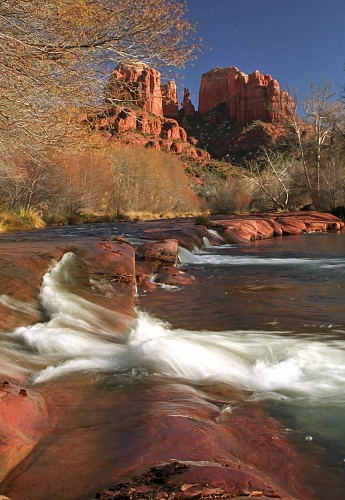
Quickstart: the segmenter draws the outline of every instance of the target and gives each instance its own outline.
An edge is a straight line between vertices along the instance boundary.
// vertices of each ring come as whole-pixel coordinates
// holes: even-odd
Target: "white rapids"
[[[237,388],[270,397],[274,394],[278,397],[330,398],[338,401],[345,396],[345,340],[320,340],[311,335],[289,336],[289,332],[242,331],[193,331],[173,328],[168,324],[141,311],[126,332],[118,335],[107,330],[107,324],[103,322],[104,315],[118,314],[98,305],[91,304],[85,299],[74,293],[70,273],[74,258],[73,253],[68,253],[45,275],[41,292],[41,304],[48,318],[46,322],[20,328],[8,334],[7,340],[16,351],[15,361],[22,366],[29,365],[33,382],[40,383],[75,372],[139,372],[145,374],[156,374],[180,379],[196,384],[211,382],[225,383]]]

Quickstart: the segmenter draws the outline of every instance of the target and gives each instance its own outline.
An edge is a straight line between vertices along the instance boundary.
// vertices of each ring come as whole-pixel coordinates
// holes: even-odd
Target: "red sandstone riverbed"
[[[107,494],[103,498],[127,496],[129,487],[133,498],[161,497],[162,492],[175,498],[236,496],[236,495],[285,498],[315,498],[303,479],[304,459],[296,453],[280,425],[264,414],[259,405],[249,407],[236,401],[237,412],[223,412],[218,403],[207,401],[196,393],[187,398],[186,392],[193,390],[172,385],[167,389],[159,384],[150,389],[150,405],[145,401],[143,408],[145,418],[140,424],[140,438],[135,450],[112,475],[109,464],[109,477],[97,483],[97,474],[85,473],[95,484],[94,494],[98,489],[97,484],[109,485],[126,481]],[[135,262],[134,248],[122,239],[100,235],[70,238],[60,237],[52,231],[6,235],[0,238],[0,328],[3,336],[8,330],[37,322],[40,318],[38,295],[43,275],[52,263],[60,258],[65,252],[72,251],[78,256],[78,267],[74,277],[74,285],[80,295],[107,309],[120,312],[115,323],[113,314],[109,325],[115,336],[125,329],[134,313],[134,279],[136,274],[142,286],[148,286],[147,276],[160,269],[166,273],[165,279],[183,280],[188,284],[188,276],[181,276],[174,267],[176,248],[172,240],[187,248],[201,246],[203,237],[213,238],[206,228],[195,226],[193,220],[134,222],[136,237],[159,241],[170,240],[153,253],[142,251],[141,260]],[[66,409],[59,409],[63,396],[63,380],[55,386],[56,398],[48,386],[36,388],[28,381],[26,373],[15,369],[10,362],[3,360],[0,369],[2,380],[0,387],[0,448],[2,480],[26,457],[34,457],[43,437],[50,443],[60,419],[66,419]],[[309,213],[264,215],[218,218],[210,225],[221,234],[226,242],[247,243],[256,239],[313,231],[340,231],[345,224],[329,214]],[[72,473],[66,493],[51,498],[92,498],[90,486],[84,487],[81,479],[73,486],[74,479]],[[66,441],[58,450],[68,455],[72,448],[79,448],[82,455],[90,450],[83,443],[83,433],[76,433],[75,440]],[[13,499],[44,498],[27,492],[19,476],[10,488]],[[165,405],[160,405],[162,391],[168,391],[163,399],[174,404],[174,417],[170,415]],[[77,406],[87,395],[80,392],[82,385],[78,384],[78,392],[73,403]],[[104,398],[105,413],[111,412],[112,398]],[[107,294],[89,283],[107,283]],[[59,480],[50,469],[52,485],[58,484]],[[226,394],[224,399],[238,400],[238,394]],[[99,459],[92,454],[87,461],[91,463]],[[10,482],[7,478],[3,483],[7,493]],[[161,469],[151,471],[147,477],[149,468],[158,465]],[[182,415],[175,416],[176,407],[182,409]],[[131,395],[140,399],[140,391]],[[133,405],[133,399],[121,403]],[[189,401],[193,401],[192,417]],[[74,380],[68,379],[69,388]],[[134,475],[139,476],[134,480],[129,479]],[[12,477],[17,477],[14,469]]]

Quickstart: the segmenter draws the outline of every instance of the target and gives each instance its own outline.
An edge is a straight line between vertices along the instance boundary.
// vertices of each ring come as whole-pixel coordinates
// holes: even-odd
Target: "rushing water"
[[[115,337],[109,329],[113,315],[119,320],[119,313],[88,303],[74,291],[70,277],[75,257],[70,251],[45,275],[39,299],[46,321],[8,332],[1,342],[1,356],[4,362],[30,381],[39,390],[53,390],[52,398],[62,414],[55,434],[5,482],[4,492],[16,499],[45,498],[87,498],[100,487],[110,485],[115,463],[118,471],[130,471],[135,455],[141,455],[153,430],[148,430],[147,420],[153,418],[152,399],[156,399],[154,412],[186,412],[207,402],[206,394],[222,392],[218,408],[230,408],[232,402],[223,397],[227,389],[249,403],[261,402],[269,413],[281,422],[298,448],[319,464],[317,484],[321,499],[326,499],[332,485],[332,498],[340,498],[345,482],[345,427],[343,422],[345,406],[345,234],[310,234],[261,241],[248,245],[227,245],[211,247],[206,239],[204,249],[192,253],[180,248],[180,266],[196,276],[195,284],[184,287],[160,287],[155,291],[137,296],[137,318],[125,333]],[[85,392],[85,385],[89,394],[67,418],[73,394]],[[71,487],[76,471],[84,477],[84,484],[72,492]],[[73,443],[82,441],[85,432],[88,436],[77,455]],[[98,457],[90,471],[85,456]],[[67,494],[58,481],[62,474],[68,483]],[[42,478],[43,471],[50,473],[50,483]],[[61,451],[66,459],[59,464]]]
[[[231,367],[235,367],[236,374],[228,378],[235,386],[252,391],[249,398],[263,401],[268,411],[291,431],[291,437],[300,449],[307,449],[311,461],[316,457],[321,459],[318,488],[325,488],[335,481],[345,487],[345,427],[343,423],[345,404],[345,234],[314,234],[261,241],[245,246],[227,246],[208,248],[191,256],[183,249],[179,259],[198,278],[193,293],[185,289],[175,293],[173,300],[166,294],[159,296],[147,295],[144,302],[147,309],[164,318],[177,328],[205,328],[213,330],[213,339],[226,336],[225,349],[231,344],[231,355],[227,352],[226,357]],[[325,493],[320,490],[320,498],[341,498],[343,493]]]

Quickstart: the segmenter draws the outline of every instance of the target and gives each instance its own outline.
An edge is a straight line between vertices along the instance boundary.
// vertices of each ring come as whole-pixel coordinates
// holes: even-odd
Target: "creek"
[[[157,286],[157,290],[136,294],[136,317],[125,332],[116,335],[107,328],[113,317],[117,322],[122,311],[110,311],[101,305],[89,303],[73,289],[72,273],[75,255],[68,251],[44,276],[39,301],[45,320],[1,334],[0,355],[2,362],[19,379],[25,380],[50,400],[51,414],[50,431],[34,450],[2,483],[0,491],[15,500],[44,498],[85,500],[110,485],[116,478],[144,471],[153,460],[179,459],[182,454],[190,460],[212,452],[209,448],[215,424],[241,406],[249,413],[257,407],[279,422],[285,437],[298,450],[306,483],[314,488],[320,500],[343,498],[345,482],[345,428],[343,419],[345,407],[345,233],[314,233],[305,235],[261,240],[248,245],[206,245],[192,253],[181,249],[179,266],[194,275],[197,280],[192,285],[179,287]],[[59,228],[46,234],[64,237],[117,234],[131,239],[131,225],[113,227],[105,224],[98,228],[89,227]],[[210,443],[193,442],[194,425],[210,435]],[[175,429],[173,441],[168,430],[175,417],[186,423]],[[10,310],[19,306],[2,296]],[[226,451],[223,443],[217,450],[220,455]]]

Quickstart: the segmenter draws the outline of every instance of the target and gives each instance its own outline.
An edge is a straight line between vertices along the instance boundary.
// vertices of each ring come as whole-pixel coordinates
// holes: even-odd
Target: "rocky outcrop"
[[[195,108],[191,101],[190,97],[190,93],[188,89],[185,88],[184,91],[182,113],[185,116],[193,116],[195,113]]]
[[[128,107],[113,106],[105,109],[103,112],[96,115],[87,115],[83,117],[83,121],[87,126],[93,130],[101,132],[105,138],[113,142],[131,144],[146,147],[152,147],[159,150],[169,151],[179,154],[185,154],[197,158],[209,158],[210,156],[207,152],[193,146],[188,139],[185,129],[173,118],[166,118],[154,115],[143,110],[135,109]]]
[[[162,96],[160,77],[160,73],[156,70],[144,64],[136,63],[118,66],[113,72],[110,78],[107,86],[105,90],[105,100],[112,103],[122,102],[127,100],[137,105],[143,109],[158,116],[163,117]]]
[[[178,104],[177,89],[175,81],[172,80],[161,86],[162,96],[162,102],[163,116],[169,118],[177,118],[179,113]]]
[[[287,500],[315,500],[315,494],[305,482],[301,470],[301,461],[288,439],[287,434],[275,420],[265,414],[259,406],[240,405],[230,412],[223,411],[215,418],[214,408],[208,403],[200,405],[196,400],[193,410],[193,417],[186,419],[183,403],[178,400],[178,386],[169,387],[170,393],[169,410],[179,401],[178,410],[172,415],[158,407],[154,412],[147,414],[155,433],[159,428],[159,439],[152,438],[142,451],[140,458],[144,455],[147,466],[153,465],[143,473],[143,463],[137,461],[131,479],[126,475],[117,477],[117,483],[104,492],[96,494],[95,498],[106,500],[124,499],[129,497],[134,500],[163,498],[167,500],[200,499],[248,498],[256,497],[261,499],[276,498]]]
[[[315,212],[295,212],[297,213],[267,214],[257,214],[238,216],[230,216],[223,219],[219,219],[212,221],[210,227],[218,231],[225,241],[229,243],[248,243],[252,241],[285,235],[299,235],[305,233],[317,231],[323,232],[330,231],[339,231],[344,228],[344,223],[331,214]]]
[[[288,113],[286,102],[293,106],[293,101],[286,92],[281,92],[279,83],[269,75],[262,75],[258,70],[248,75],[240,71],[235,67],[229,67],[227,68],[215,68],[203,74],[201,78],[201,82],[199,94],[199,113],[204,113],[213,109],[222,104],[226,103],[228,116],[232,120],[237,124],[244,125],[259,120],[270,123],[274,123],[279,121],[281,114]]]
[[[184,142],[187,142],[187,135],[185,131],[182,127],[180,127],[177,121],[172,119],[165,119],[162,125],[162,131],[168,140],[180,140]]]
[[[117,142],[153,148],[187,156],[197,159],[206,159],[210,157],[208,153],[197,148],[189,142],[185,129],[177,121],[179,114],[176,82],[172,80],[161,86],[160,73],[154,69],[143,64],[119,65],[113,72],[105,90],[105,104],[103,112],[81,117],[81,121],[92,130],[101,131],[105,137],[113,142]],[[186,111],[189,115],[194,113],[194,108],[186,96],[185,101]]]

